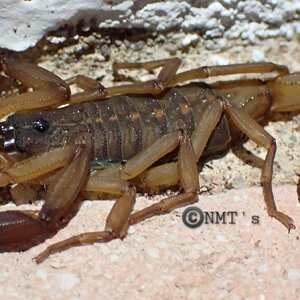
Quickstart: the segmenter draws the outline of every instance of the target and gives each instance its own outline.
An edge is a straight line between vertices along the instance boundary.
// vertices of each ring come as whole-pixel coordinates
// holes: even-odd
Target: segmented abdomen
[[[122,95],[113,97],[108,100],[84,104],[86,113],[88,113],[89,123],[94,135],[94,153],[95,159],[102,162],[107,161],[111,161],[120,162],[128,159],[152,144],[160,137],[169,132],[175,131],[180,129],[191,135],[195,128],[198,118],[203,112],[203,103],[207,98],[207,93],[214,93],[208,86],[198,85],[196,89],[194,85],[169,89],[163,94],[158,97],[149,95],[135,96]]]

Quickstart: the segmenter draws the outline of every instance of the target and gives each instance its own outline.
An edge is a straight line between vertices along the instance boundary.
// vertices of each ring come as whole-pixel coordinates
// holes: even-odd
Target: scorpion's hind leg
[[[77,84],[76,85],[84,91],[82,92],[71,95],[70,101],[73,103],[79,102],[83,102],[97,100],[105,99],[107,96],[107,90],[101,83],[96,80],[86,76],[82,75],[77,75],[75,76],[70,78],[65,81],[69,85]]]
[[[173,86],[184,81],[195,80],[203,79],[216,76],[232,75],[239,74],[264,73],[277,72],[279,76],[283,76],[289,73],[287,66],[278,65],[273,63],[267,62],[262,62],[260,63],[254,63],[234,64],[228,65],[206,66],[179,73],[175,75],[170,83]]]
[[[114,63],[113,69],[115,76],[120,76],[117,70],[124,69],[141,69],[152,70],[157,68],[162,67],[158,75],[157,79],[145,81],[146,82],[136,82],[131,84],[112,87],[108,88],[107,92],[109,96],[121,94],[158,94],[164,91],[169,86],[171,82],[174,78],[181,63],[181,60],[178,58],[172,58],[168,59],[153,61],[138,63]]]
[[[144,69],[149,71],[160,67],[162,68],[158,75],[157,79],[145,81],[145,82],[136,81],[131,84],[110,87],[106,88],[97,81],[85,76],[76,76],[68,80],[67,83],[71,84],[75,83],[85,91],[71,96],[71,100],[75,102],[79,102],[104,99],[112,96],[126,94],[157,94],[161,93],[167,88],[186,81],[198,79],[202,79],[210,77],[236,74],[257,73],[263,73],[276,72],[280,75],[284,75],[288,74],[288,69],[284,66],[278,65],[271,63],[258,63],[236,64],[221,66],[209,66],[197,68],[189,71],[178,73],[177,72],[181,63],[180,58],[173,58],[167,59],[146,62],[128,63],[113,63],[113,71],[116,78],[121,77],[118,70],[125,69]]]
[[[260,73],[277,72],[281,77],[273,81],[266,82],[273,94],[275,105],[271,108],[276,111],[284,111],[290,107],[299,108],[298,97],[293,97],[293,99],[284,103],[282,95],[293,96],[298,95],[298,89],[293,88],[295,83],[299,84],[299,74],[292,75],[288,74],[288,69],[284,66],[266,62],[266,63],[232,64],[234,65],[220,66],[204,67],[177,74],[174,78],[171,84],[175,84],[186,80],[199,79],[214,76],[234,74],[255,73]],[[276,143],[274,138],[259,124],[251,117],[233,102],[225,97],[220,96],[218,100],[222,106],[222,111],[227,113],[237,127],[258,145],[263,147],[267,150],[267,154],[264,163],[262,171],[261,182],[263,187],[264,197],[268,213],[271,217],[275,217],[279,221],[289,230],[295,228],[293,221],[290,217],[277,210],[272,190],[272,183],[273,165],[276,148]],[[193,146],[197,154],[195,142],[202,140],[200,139],[193,139]]]
[[[32,88],[33,92],[27,92],[17,95],[8,96],[0,101],[0,119],[14,112],[25,110],[31,110],[37,108],[56,106],[68,101],[70,96],[70,88],[61,78],[46,70],[33,64],[23,61],[17,58],[3,56],[5,57],[0,57],[0,70],[4,72],[7,75],[19,81],[27,88]]]
[[[116,95],[127,94],[157,94],[163,92],[167,88],[174,77],[180,65],[181,59],[176,58],[140,63],[116,63],[113,65],[113,69],[115,76],[120,76],[117,70],[124,69],[141,69],[152,70],[156,68],[162,67],[157,79],[143,82],[137,82],[130,84],[105,88],[102,84],[95,80],[86,76],[78,75],[66,80],[66,83],[70,85],[75,84],[83,90],[83,92],[75,94],[71,96],[71,102],[81,102],[105,99]]]
[[[177,73],[179,67],[182,62],[179,58],[167,59],[147,62],[127,63],[113,63],[113,70],[115,77],[122,77],[119,73],[119,69],[140,69],[151,70],[162,67],[157,79],[143,82],[136,82],[132,84],[108,88],[108,96],[111,96],[119,94],[158,94],[164,91],[167,87],[171,87],[186,81],[204,79],[209,77],[229,75],[239,74],[264,73],[277,72],[281,77],[289,73],[287,67],[268,62],[256,63],[236,64],[216,66],[207,66],[198,68],[183,72]]]
[[[236,105],[229,100],[219,95],[219,97],[209,97],[208,105],[197,125],[192,137],[192,143],[197,161],[201,156],[210,135],[220,119],[223,112],[227,112],[230,117],[240,130],[246,134],[251,139],[259,145],[267,149],[267,155],[263,166],[261,180],[263,186],[264,198],[267,208],[268,213],[271,217],[275,217],[279,221],[289,230],[295,228],[293,221],[290,217],[277,210],[272,190],[272,183],[273,163],[276,150],[276,143],[273,137],[251,117]],[[158,166],[144,172],[137,178],[142,189],[157,191],[157,189],[176,185],[179,180],[179,174],[177,168],[177,163],[174,162]]]
[[[293,220],[288,216],[281,212],[277,210],[272,190],[272,183],[273,167],[274,159],[276,151],[276,142],[274,138],[259,124],[255,120],[242,110],[234,103],[229,100],[225,99],[224,102],[224,106],[225,110],[228,114],[232,120],[239,128],[243,132],[252,140],[258,145],[263,147],[267,150],[267,154],[264,162],[262,170],[261,181],[263,188],[264,198],[269,216],[276,218],[280,222],[290,231],[290,229],[294,229],[295,227]]]

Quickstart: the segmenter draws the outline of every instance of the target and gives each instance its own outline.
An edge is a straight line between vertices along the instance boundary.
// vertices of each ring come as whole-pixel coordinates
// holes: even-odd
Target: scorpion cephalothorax
[[[286,67],[270,63],[237,64],[225,66],[204,67],[177,74],[181,60],[176,58],[142,63],[124,63],[114,64],[114,73],[123,68],[144,68],[148,70],[162,67],[157,80],[105,88],[99,82],[84,76],[77,76],[65,81],[48,71],[15,58],[2,57],[1,67],[5,74],[18,80],[23,85],[34,90],[11,95],[0,101],[1,118],[9,115],[1,125],[0,149],[3,153],[1,160],[0,186],[6,187],[12,184],[46,186],[45,202],[40,212],[30,211],[0,212],[0,251],[22,251],[42,242],[68,223],[78,209],[83,193],[105,193],[118,196],[116,201],[107,219],[104,231],[83,234],[50,246],[35,259],[39,263],[51,254],[73,246],[98,242],[107,242],[115,238],[125,238],[129,226],[155,215],[167,213],[173,209],[193,203],[198,200],[199,185],[197,163],[202,156],[227,149],[242,133],[267,150],[261,178],[268,214],[278,220],[289,230],[295,227],[292,218],[277,210],[272,193],[272,170],[276,147],[275,139],[257,123],[271,111],[290,111],[299,109],[300,73],[290,74]],[[158,203],[133,213],[136,189],[155,191],[179,185],[182,192],[177,195],[168,197]],[[199,82],[178,86],[182,82],[214,76],[246,73],[278,73],[267,80],[248,79],[208,84]],[[84,91],[71,96],[69,85],[76,84]],[[58,108],[63,103],[68,107]]]

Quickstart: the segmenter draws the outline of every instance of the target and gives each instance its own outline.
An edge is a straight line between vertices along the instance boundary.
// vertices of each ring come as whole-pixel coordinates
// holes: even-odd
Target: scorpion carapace
[[[115,76],[121,68],[144,68],[148,70],[162,67],[157,79],[109,88],[104,88],[99,82],[81,75],[65,81],[39,67],[11,58],[2,58],[2,71],[34,90],[7,97],[0,102],[2,115],[10,115],[0,126],[1,132],[0,149],[4,152],[1,161],[0,185],[5,187],[11,184],[35,185],[47,185],[47,192],[40,212],[24,211],[0,213],[0,251],[18,251],[25,250],[53,235],[73,217],[85,193],[105,193],[116,195],[117,199],[107,219],[104,231],[82,234],[50,246],[35,259],[39,263],[53,253],[62,251],[76,245],[105,242],[126,236],[128,227],[152,216],[167,213],[173,209],[193,203],[198,200],[199,185],[197,163],[202,156],[226,149],[242,133],[267,150],[261,178],[268,214],[278,220],[289,230],[295,227],[292,218],[277,210],[272,191],[272,172],[276,146],[274,138],[257,123],[271,111],[299,110],[300,74],[289,74],[287,67],[268,63],[259,63],[204,67],[177,74],[180,63],[178,58],[142,63],[121,63],[113,65]],[[135,189],[158,191],[178,184],[183,192],[134,213]],[[208,84],[197,82],[181,86],[176,85],[185,81],[201,79],[213,76],[246,73],[271,73],[271,80],[248,79]],[[77,84],[84,91],[70,96],[70,84]],[[56,108],[67,102],[69,107]],[[31,111],[43,107],[41,111]]]

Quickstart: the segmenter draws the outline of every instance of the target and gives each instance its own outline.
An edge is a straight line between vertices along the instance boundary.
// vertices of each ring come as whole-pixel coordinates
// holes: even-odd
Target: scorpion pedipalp
[[[34,217],[25,212],[19,211],[8,211],[4,212],[0,212],[0,252],[20,251],[24,251],[30,248],[43,242],[48,238],[52,236],[57,232],[59,228],[49,228],[46,224],[41,222],[38,217]]]

